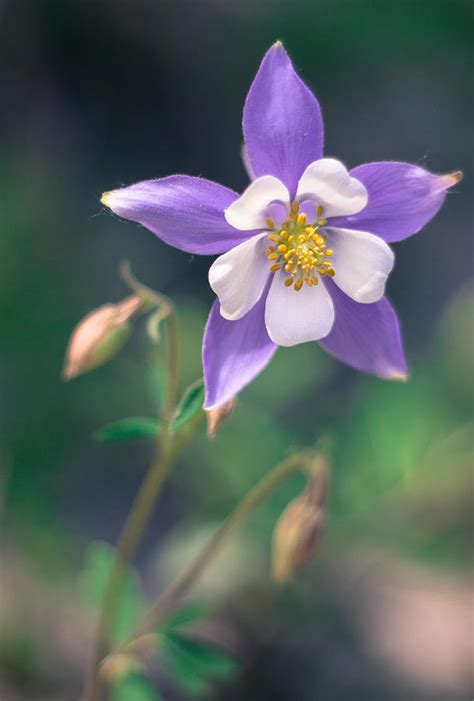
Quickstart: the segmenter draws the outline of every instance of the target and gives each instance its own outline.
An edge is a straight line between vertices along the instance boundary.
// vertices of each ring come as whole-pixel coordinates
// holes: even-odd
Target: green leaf
[[[134,673],[130,673],[120,680],[120,682],[114,686],[111,696],[111,701],[161,701],[162,697],[158,693],[142,675]]]
[[[85,569],[81,576],[81,587],[85,597],[97,610],[101,610],[109,576],[115,557],[115,549],[103,541],[97,541],[90,544],[86,552],[86,560]],[[121,597],[112,629],[112,641],[119,644],[125,641],[133,631],[138,623],[144,609],[142,602],[138,575],[130,569],[125,577],[122,589]]]
[[[178,629],[180,629],[197,622],[205,618],[207,611],[207,607],[201,602],[190,602],[171,614],[163,624],[162,629],[169,632]]]
[[[226,653],[201,641],[194,640],[179,634],[167,631],[162,637],[163,641],[163,653],[167,667],[176,682],[188,693],[199,696],[210,693],[213,682],[223,681],[235,675],[238,669],[238,663]]]
[[[159,433],[159,423],[156,419],[149,417],[129,417],[105,425],[93,435],[98,440],[105,443],[117,442],[145,438],[156,438]]]
[[[185,392],[177,409],[171,424],[171,431],[175,432],[179,430],[195,416],[202,408],[204,401],[204,382],[202,378],[190,386],[189,386]]]

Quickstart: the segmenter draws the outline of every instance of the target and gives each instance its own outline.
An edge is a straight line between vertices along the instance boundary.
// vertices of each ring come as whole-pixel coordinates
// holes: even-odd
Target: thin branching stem
[[[161,414],[162,424],[156,456],[152,462],[136,496],[119,538],[114,561],[107,582],[85,689],[80,701],[96,701],[104,696],[104,686],[99,673],[99,663],[107,655],[125,578],[146,527],[171,465],[196,430],[204,415],[202,411],[177,435],[173,435],[170,427],[175,409],[179,384],[179,343],[176,318],[171,301],[164,296],[144,286],[133,277],[128,264],[123,264],[122,275],[131,288],[145,300],[150,302],[151,307],[156,306],[161,310],[166,327],[167,353],[167,391]]]
[[[112,627],[116,615],[125,576],[150,517],[155,503],[170,468],[176,458],[191,438],[202,421],[205,413],[201,412],[175,437],[168,435],[162,437],[160,452],[157,458],[151,465],[139,489],[119,539],[115,557],[107,585],[101,614],[97,630],[93,656],[91,661],[86,688],[79,701],[97,701],[104,697],[104,686],[99,674],[99,663],[108,654]]]
[[[267,498],[270,493],[287,477],[295,471],[311,472],[314,463],[315,451],[302,451],[293,454],[280,463],[262,478],[244,497],[234,508],[209,540],[190,563],[158,598],[155,603],[147,612],[130,640],[111,653],[108,657],[118,652],[131,652],[140,648],[143,642],[150,639],[150,634],[156,631],[160,621],[179,605],[183,598],[218,554],[226,538],[239,526],[244,523],[252,511]]]

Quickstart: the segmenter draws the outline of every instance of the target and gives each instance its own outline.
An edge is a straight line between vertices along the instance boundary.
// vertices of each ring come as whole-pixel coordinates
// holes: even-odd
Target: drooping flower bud
[[[325,523],[325,516],[324,505],[327,487],[327,472],[326,463],[323,458],[317,457],[314,462],[313,474],[304,491],[297,497],[291,501],[281,515],[276,525],[273,536],[272,557],[272,572],[273,578],[276,582],[283,583],[291,579],[298,570],[307,564],[316,554],[322,539]]]
[[[77,325],[72,333],[68,344],[62,376],[65,380],[69,380],[87,372],[105,363],[118,352],[127,339],[130,333],[130,318],[142,307],[142,299],[137,295],[132,295],[116,305],[110,304],[104,305],[86,315]]]
[[[116,684],[128,674],[136,672],[141,672],[144,668],[144,664],[134,655],[127,653],[115,653],[106,658],[102,664],[100,670],[102,678],[109,684],[112,685]]]
[[[235,407],[236,399],[232,398],[217,408],[207,410],[207,434],[210,439],[214,439],[220,426],[224,423],[233,411]]]

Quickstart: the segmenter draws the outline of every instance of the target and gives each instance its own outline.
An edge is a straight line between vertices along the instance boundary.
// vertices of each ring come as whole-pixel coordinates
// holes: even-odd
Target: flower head
[[[319,103],[294,70],[290,59],[279,41],[266,54],[246,98],[243,117],[244,160],[252,182],[241,196],[224,187],[204,179],[178,175],[140,183],[104,194],[102,201],[118,215],[143,224],[166,242],[185,251],[207,255],[220,254],[210,269],[209,282],[218,299],[211,310],[204,338],[203,355],[206,389],[206,409],[219,407],[229,401],[267,365],[277,348],[314,340],[334,356],[357,369],[386,378],[401,379],[408,373],[396,314],[384,295],[387,278],[395,261],[389,244],[417,233],[439,210],[448,188],[460,180],[460,174],[434,175],[418,166],[399,162],[380,162],[361,165],[349,171],[339,160],[323,157],[323,125]]]

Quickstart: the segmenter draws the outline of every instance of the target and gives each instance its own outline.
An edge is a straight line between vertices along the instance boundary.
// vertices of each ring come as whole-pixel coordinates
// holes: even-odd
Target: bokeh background
[[[252,484],[292,449],[328,435],[331,447],[332,477],[327,538],[319,558],[287,588],[277,588],[269,579],[271,531],[278,515],[302,484],[290,479],[232,541],[198,588],[197,596],[212,602],[213,632],[235,648],[242,663],[242,675],[209,691],[205,699],[242,701],[465,700],[471,697],[472,624],[469,593],[472,537],[472,289],[468,280],[472,264],[472,5],[465,0],[4,0],[0,1],[0,261],[0,502],[1,514],[0,649],[0,698],[4,701],[65,701],[78,696],[95,614],[83,595],[81,573],[90,541],[114,542],[152,452],[148,442],[102,447],[90,437],[100,425],[126,416],[154,414],[159,360],[140,323],[124,351],[107,366],[66,385],[59,377],[70,329],[87,311],[128,294],[117,272],[121,261],[128,258],[137,277],[176,300],[183,343],[183,385],[200,376],[200,340],[212,297],[207,284],[208,262],[168,248],[147,231],[109,215],[98,202],[102,191],[147,178],[180,172],[204,176],[239,190],[248,182],[239,158],[242,102],[263,54],[275,38],[283,39],[301,74],[320,99],[326,124],[326,152],[352,165],[373,160],[408,160],[440,173],[464,169],[466,179],[450,193],[440,214],[420,235],[396,245],[397,263],[388,292],[400,315],[412,373],[408,384],[385,382],[346,369],[312,344],[279,352],[267,371],[242,394],[234,415],[211,445],[203,435],[180,461],[166,487],[136,560],[145,597],[159,591]],[[160,672],[155,681],[168,701],[188,698]]]

